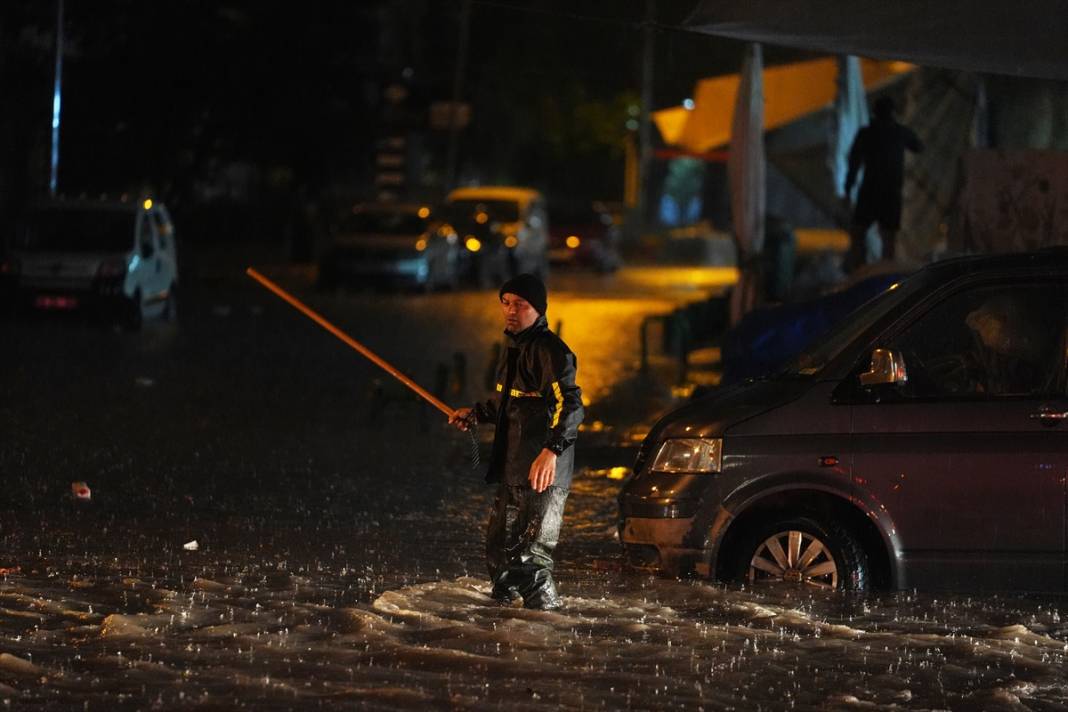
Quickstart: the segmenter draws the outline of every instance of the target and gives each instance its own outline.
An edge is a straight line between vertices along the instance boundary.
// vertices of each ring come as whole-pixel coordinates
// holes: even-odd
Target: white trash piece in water
[[[91,490],[85,481],[76,481],[71,483],[71,490],[72,494],[76,500],[87,501],[91,500]]]
[[[188,542],[183,545],[183,549],[189,551],[197,551],[199,548],[199,544],[197,540],[193,540]]]

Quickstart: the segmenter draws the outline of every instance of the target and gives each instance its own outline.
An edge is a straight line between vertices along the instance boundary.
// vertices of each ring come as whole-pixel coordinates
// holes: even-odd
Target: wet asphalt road
[[[557,559],[567,609],[547,614],[490,605],[483,573],[480,536],[491,493],[467,465],[467,440],[366,363],[251,283],[231,277],[188,285],[178,326],[152,324],[139,334],[122,333],[79,318],[38,318],[0,323],[0,474],[4,483],[0,516],[0,702],[19,709],[561,708],[856,709],[1066,709],[1068,636],[1063,599],[904,593],[859,599],[794,591],[750,591],[698,582],[667,581],[619,571],[614,529],[616,481],[606,476],[613,465],[629,465],[630,449],[612,446],[668,400],[665,387],[636,377],[637,332],[640,320],[696,293],[665,289],[663,280],[634,273],[607,279],[557,277],[548,315],[579,356],[579,375],[600,433],[586,432]],[[301,272],[280,274],[280,279],[344,328],[457,406],[481,395],[499,325],[494,294],[317,294]],[[74,502],[69,491],[75,480],[89,483],[91,502]],[[457,352],[467,361],[464,380],[452,369]]]

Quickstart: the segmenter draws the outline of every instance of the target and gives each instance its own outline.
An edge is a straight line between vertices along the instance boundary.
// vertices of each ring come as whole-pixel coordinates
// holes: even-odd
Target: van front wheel
[[[177,321],[178,313],[178,297],[176,289],[176,285],[172,283],[168,291],[164,306],[163,316],[165,321],[169,323],[173,323]]]
[[[866,591],[869,584],[868,560],[862,546],[848,529],[837,523],[824,523],[816,519],[802,516],[788,517],[780,515],[750,530],[738,551],[735,579],[754,584],[796,585],[829,590]]]
[[[125,305],[125,314],[123,314],[123,325],[126,330],[132,332],[139,331],[142,327],[143,321],[142,294],[139,287],[132,297]]]

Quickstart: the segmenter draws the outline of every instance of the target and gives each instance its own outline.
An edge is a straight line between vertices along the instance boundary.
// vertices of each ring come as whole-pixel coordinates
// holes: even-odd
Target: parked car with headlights
[[[319,285],[328,288],[344,285],[359,286],[404,286],[428,290],[456,287],[461,269],[461,258],[457,235],[448,225],[434,219],[430,207],[423,205],[378,204],[358,204],[347,213],[333,231],[332,244],[319,263]]]
[[[551,219],[549,261],[554,265],[592,269],[601,272],[613,272],[621,266],[622,260],[619,250],[619,228],[610,212],[599,202],[585,202],[557,201],[550,206]]]
[[[175,231],[166,206],[149,198],[138,201],[54,201],[31,210],[17,225],[12,247],[3,267],[18,305],[41,310],[64,310],[87,309],[99,314],[116,317],[130,329],[140,328],[143,319],[161,317],[171,321],[177,317],[178,272]]]
[[[983,588],[1065,590],[1068,447],[1068,373],[1068,250],[1052,250],[1031,254],[960,258],[926,267],[867,303],[775,376],[745,382],[672,412],[653,427],[620,494],[620,534],[629,564],[679,574],[694,573],[726,580],[797,584],[829,589],[906,588]]]
[[[482,287],[498,284],[519,273],[528,272],[546,278],[548,271],[549,223],[544,198],[534,189],[502,186],[463,187],[450,192],[446,200],[447,223],[454,228],[468,254],[470,280]]]

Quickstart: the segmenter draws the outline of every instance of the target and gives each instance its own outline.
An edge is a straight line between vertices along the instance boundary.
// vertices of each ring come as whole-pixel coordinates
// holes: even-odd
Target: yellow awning
[[[739,74],[733,74],[698,81],[693,97],[694,107],[691,111],[680,106],[653,112],[653,119],[666,144],[692,152],[703,153],[729,143],[732,116],[739,82]],[[838,64],[835,58],[824,58],[768,68],[763,71],[764,97],[764,129],[771,130],[828,106],[835,98]],[[916,66],[903,62],[861,59],[861,69],[865,87],[870,89],[897,75],[913,70]]]

